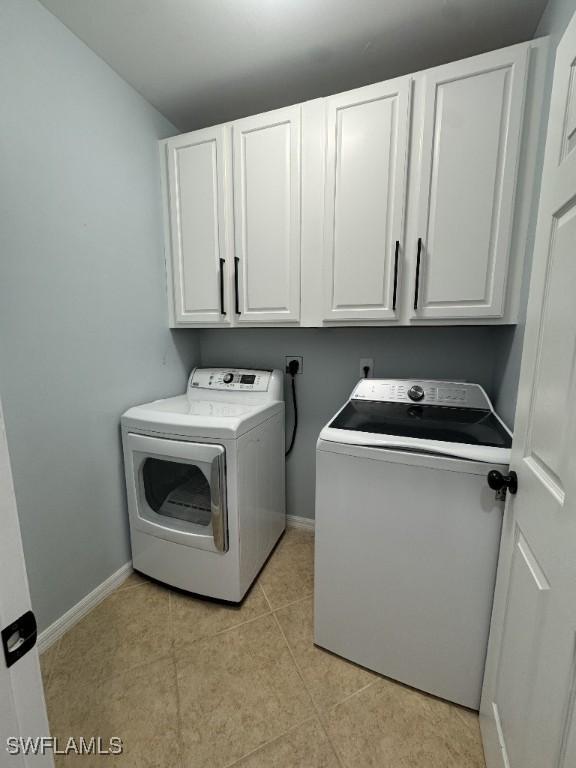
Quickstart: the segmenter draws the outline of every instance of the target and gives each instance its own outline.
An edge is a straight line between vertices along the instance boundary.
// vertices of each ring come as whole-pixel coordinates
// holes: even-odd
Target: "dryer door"
[[[126,449],[129,509],[131,524],[146,533],[193,547],[221,552],[228,551],[228,533],[226,491],[225,448],[219,444],[189,442],[129,433],[125,435]]]

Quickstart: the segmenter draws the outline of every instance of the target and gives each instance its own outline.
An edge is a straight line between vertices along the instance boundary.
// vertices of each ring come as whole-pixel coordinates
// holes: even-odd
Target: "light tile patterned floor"
[[[133,768],[420,768],[485,768],[476,715],[381,677],[315,647],[312,638],[313,535],[305,530],[289,529],[241,607],[231,607],[199,599],[160,586],[134,574],[41,657],[52,733],[64,740],[70,736],[120,736],[124,742],[124,755],[113,757],[67,756],[56,765],[100,766],[104,764]]]

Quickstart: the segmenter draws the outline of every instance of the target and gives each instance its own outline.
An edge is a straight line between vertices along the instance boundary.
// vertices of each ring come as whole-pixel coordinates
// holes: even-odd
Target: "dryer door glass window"
[[[160,452],[147,455],[140,452],[135,454],[139,491],[138,512],[139,517],[157,526],[168,535],[184,535],[191,545],[227,552],[228,545],[225,464],[225,449],[218,445],[185,443],[182,449],[189,454],[185,457],[161,456]]]
[[[153,511],[160,515],[181,520],[195,525],[209,526],[211,522],[211,490],[208,480],[198,466],[153,458],[148,458],[144,463],[142,471],[144,490],[147,503]]]

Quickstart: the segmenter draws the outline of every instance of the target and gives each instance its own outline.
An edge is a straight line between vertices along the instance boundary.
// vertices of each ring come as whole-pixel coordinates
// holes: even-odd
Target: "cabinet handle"
[[[239,284],[238,271],[239,257],[234,257],[234,278],[235,300],[235,313],[239,315],[240,314],[239,301]]]
[[[220,314],[224,316],[227,314],[225,310],[224,301],[224,269],[225,261],[222,257],[219,260],[220,269],[219,270],[219,283],[220,305]]]
[[[393,293],[393,297],[392,308],[394,312],[396,310],[397,296],[397,284],[398,272],[399,250],[399,242],[397,239],[395,247],[394,273]]]
[[[418,310],[419,288],[420,269],[421,263],[422,238],[418,238],[417,262],[416,265],[415,289],[414,302],[414,310]]]

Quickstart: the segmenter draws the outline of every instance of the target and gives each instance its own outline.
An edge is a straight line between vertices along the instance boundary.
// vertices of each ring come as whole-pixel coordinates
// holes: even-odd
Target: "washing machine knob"
[[[232,373],[226,373],[223,377],[223,382],[227,384],[231,383],[232,382],[234,377]]]
[[[409,398],[414,401],[419,401],[423,399],[425,394],[423,388],[418,385],[414,385],[409,389],[408,394]]]

